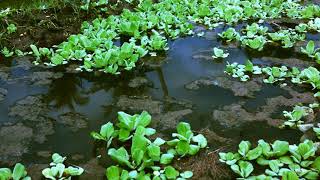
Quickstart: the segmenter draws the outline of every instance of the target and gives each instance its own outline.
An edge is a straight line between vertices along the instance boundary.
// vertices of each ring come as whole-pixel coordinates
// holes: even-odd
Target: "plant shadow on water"
[[[188,37],[179,39],[170,43],[170,50],[164,55],[160,55],[156,58],[144,58],[145,66],[130,72],[123,72],[120,76],[115,76],[99,73],[64,73],[62,77],[53,79],[47,84],[36,86],[29,82],[30,78],[9,83],[2,86],[10,92],[0,104],[3,127],[15,126],[15,122],[21,123],[31,129],[38,122],[29,120],[18,116],[8,116],[8,110],[15,106],[16,102],[27,96],[40,96],[39,100],[46,105],[44,114],[39,114],[53,122],[53,133],[47,133],[45,137],[46,141],[36,144],[32,138],[30,142],[25,144],[27,150],[22,152],[17,159],[11,161],[16,161],[20,159],[27,163],[33,162],[35,158],[39,158],[39,152],[60,152],[66,155],[77,154],[81,158],[72,158],[71,162],[75,161],[86,162],[96,156],[96,147],[88,133],[97,129],[103,124],[116,119],[116,112],[121,110],[131,113],[138,113],[149,108],[152,116],[157,122],[153,125],[162,132],[171,132],[179,121],[184,120],[189,122],[193,128],[197,131],[207,128],[222,137],[237,141],[244,139],[256,141],[257,139],[264,138],[271,141],[280,137],[284,140],[294,141],[300,138],[301,134],[288,130],[281,130],[262,121],[258,122],[242,120],[238,122],[236,126],[226,126],[221,124],[224,119],[216,120],[213,116],[214,112],[232,104],[236,104],[243,101],[248,102],[245,106],[250,110],[263,106],[262,100],[285,94],[281,88],[274,86],[262,86],[261,91],[255,94],[257,99],[235,96],[233,91],[215,84],[214,82],[206,86],[202,86],[197,90],[191,90],[184,88],[187,84],[198,79],[217,76],[226,77],[223,71],[227,61],[243,63],[248,58],[253,58],[259,63],[265,63],[258,58],[264,55],[253,55],[239,48],[227,48],[231,55],[223,61],[217,61],[191,58],[198,53],[211,57],[210,52],[213,46],[219,46],[218,42],[196,37]],[[15,73],[16,78],[30,74],[34,71],[31,67],[24,73]],[[215,138],[209,143],[212,148],[218,148]],[[13,162],[0,160],[0,165],[12,164]],[[15,64],[10,68],[15,70]],[[43,72],[53,72],[47,69]],[[29,108],[26,104],[24,108]],[[15,119],[12,123],[10,119]],[[235,113],[231,111],[226,113]],[[0,125],[0,133],[2,128]]]

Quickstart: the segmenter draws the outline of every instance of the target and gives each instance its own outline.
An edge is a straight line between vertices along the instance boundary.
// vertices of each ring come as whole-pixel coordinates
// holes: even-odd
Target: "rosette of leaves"
[[[244,65],[236,63],[232,63],[232,64],[227,63],[227,65],[225,71],[228,75],[230,75],[235,78],[239,78],[242,81],[248,81],[250,77],[245,73],[251,73],[256,75],[258,74],[262,74],[262,70],[260,67],[253,65],[253,64],[250,60],[246,60],[245,64]]]
[[[319,33],[320,29],[320,18],[316,17],[318,18],[313,19],[315,20],[310,20],[308,23],[309,30],[310,29],[316,31],[318,31]]]
[[[213,47],[213,56],[211,56],[215,59],[220,58],[225,58],[229,56],[229,53],[225,53],[223,49],[220,49],[215,47],[214,49]]]
[[[291,112],[285,111],[283,111],[284,118],[285,117],[289,119],[285,122],[284,121],[283,127],[286,126],[292,127],[296,127],[304,123],[303,118],[303,117],[307,116],[311,111],[312,113],[312,108],[304,106],[295,106],[293,110]]]
[[[318,53],[316,52],[320,50],[315,48],[315,44],[314,41],[310,40],[312,41],[309,41],[306,47],[306,48],[301,47],[301,52],[309,56],[309,57],[314,58],[316,53]]]
[[[253,36],[255,37],[251,38],[242,37],[241,42],[244,45],[256,50],[261,51],[266,43],[267,42],[265,37],[263,36]]]
[[[218,34],[221,38],[226,40],[228,42],[235,40],[239,40],[240,38],[240,34],[233,28],[228,28],[227,30],[223,32]]]
[[[288,78],[289,72],[289,71],[287,67],[286,66],[282,66],[280,67],[268,67],[262,68],[262,72],[269,76],[267,77],[269,78],[264,79],[264,83],[268,83],[271,84],[280,81],[284,81],[287,76]]]
[[[13,171],[10,170],[12,169],[6,168],[0,168],[0,179],[3,180],[12,180],[10,179],[17,180],[31,180],[31,179],[28,175],[27,177],[27,172],[23,164],[17,163],[14,167]]]
[[[76,176],[80,176],[84,171],[85,170],[80,167],[74,166],[65,167],[64,162],[66,159],[66,157],[62,157],[62,156],[56,153],[55,152],[52,156],[52,162],[50,163],[50,167],[43,170],[42,171],[43,176],[48,179],[55,180],[62,180],[66,179],[71,180],[71,177]]]
[[[172,135],[175,139],[172,140],[167,142],[168,145],[174,148],[177,154],[178,155],[182,157],[188,155],[195,155],[201,148],[205,148],[207,145],[207,141],[205,137],[201,134],[194,136],[193,132],[191,130],[190,124],[184,122],[180,122],[177,126],[177,133],[173,133]],[[191,144],[194,143],[196,144]]]
[[[249,25],[248,24],[244,30],[246,32],[245,36],[248,38],[253,38],[257,36],[263,36],[267,33],[268,29],[268,27],[259,26],[257,23],[252,23],[254,24]]]

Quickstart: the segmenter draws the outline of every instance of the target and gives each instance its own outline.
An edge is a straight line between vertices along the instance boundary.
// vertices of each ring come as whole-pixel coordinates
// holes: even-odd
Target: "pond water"
[[[92,131],[97,131],[101,125],[109,121],[115,121],[117,111],[124,111],[130,113],[139,113],[143,110],[147,110],[152,114],[154,121],[153,125],[159,132],[167,135],[174,131],[175,125],[180,121],[190,122],[194,130],[199,131],[206,129],[212,136],[209,140],[210,149],[214,149],[228,145],[224,140],[230,140],[234,146],[242,139],[256,141],[261,138],[271,141],[279,139],[297,143],[302,135],[299,131],[278,129],[276,124],[281,118],[281,108],[286,108],[276,102],[269,101],[280,98],[294,102],[296,91],[289,87],[284,88],[274,85],[265,85],[261,82],[241,83],[223,73],[227,61],[243,63],[248,57],[258,64],[271,64],[260,54],[252,54],[244,49],[236,47],[225,47],[230,54],[227,59],[215,61],[211,59],[211,48],[221,44],[216,39],[216,32],[206,31],[204,37],[186,37],[170,42],[170,50],[157,56],[143,59],[144,66],[140,66],[132,72],[125,72],[118,76],[113,76],[100,73],[80,73],[64,72],[64,68],[48,69],[41,67],[35,67],[30,63],[31,59],[27,57],[1,63],[0,67],[1,81],[1,89],[7,92],[0,103],[0,125],[1,151],[0,165],[11,165],[19,160],[27,164],[35,163],[34,160],[44,163],[50,161],[43,154],[57,152],[69,156],[78,155],[71,161],[84,163],[98,155],[92,139],[88,134]],[[283,55],[275,49],[267,52],[278,58],[292,58],[290,54]],[[276,117],[273,121],[271,116]]]

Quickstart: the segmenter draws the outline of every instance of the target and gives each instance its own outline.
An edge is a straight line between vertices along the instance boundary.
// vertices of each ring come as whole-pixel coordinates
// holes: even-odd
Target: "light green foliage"
[[[84,171],[85,170],[80,167],[75,166],[71,166],[67,167],[63,164],[66,158],[67,157],[62,157],[62,156],[56,153],[55,152],[52,156],[52,161],[49,168],[46,168],[42,170],[42,174],[45,178],[49,179],[54,180],[71,179],[71,177],[76,176],[80,176]]]
[[[289,48],[293,47],[296,42],[299,41],[303,40],[306,38],[305,34],[299,34],[305,32],[305,28],[307,27],[300,24],[299,26],[296,26],[296,28],[299,33],[298,33],[291,29],[285,30],[280,30],[276,32],[272,33],[268,33],[268,34],[272,41],[276,42],[280,41],[280,44],[281,42],[283,48]]]
[[[249,80],[249,76],[245,73],[260,74],[262,74],[262,70],[260,67],[256,66],[254,66],[250,60],[247,60],[245,64],[243,65],[237,63],[233,63],[231,64],[227,63],[227,65],[225,71],[228,75],[230,75],[235,78],[240,78],[241,81],[247,81]]]
[[[224,50],[220,49],[215,47],[214,49],[213,47],[213,56],[211,56],[215,59],[220,58],[225,58],[229,56],[229,53],[225,53]]]
[[[31,180],[31,179],[28,175],[27,177],[27,172],[23,164],[17,163],[14,167],[13,171],[10,170],[12,169],[6,168],[0,168],[0,179],[3,180],[11,180],[9,179],[18,180]]]
[[[106,173],[107,179],[153,179],[157,180],[174,179],[187,179],[193,176],[193,172],[189,171],[181,173],[170,165],[172,162],[175,156],[181,157],[188,155],[195,155],[201,148],[205,148],[207,145],[207,140],[203,135],[199,134],[194,136],[189,124],[182,122],[177,125],[177,133],[173,133],[174,140],[166,141],[160,138],[159,137],[153,140],[149,139],[149,136],[155,134],[156,130],[148,127],[151,122],[151,116],[145,110],[141,114],[131,115],[121,112],[118,113],[118,122],[115,128],[110,122],[101,127],[100,133],[91,133],[94,139],[98,140],[107,141],[107,150],[108,154],[118,165],[108,167]],[[121,143],[131,143],[131,146],[122,146]],[[113,146],[109,148],[109,145],[115,145],[113,144],[121,145],[116,147]],[[110,139],[113,139],[117,143],[110,143]],[[166,153],[162,152],[166,149]]]
[[[1,51],[2,54],[6,57],[12,57],[14,54],[14,52],[9,50],[7,47],[4,47]]]
[[[251,147],[251,143],[247,141],[243,141],[239,144],[239,148],[238,153],[219,153],[220,161],[227,164],[239,177],[251,179],[269,179],[273,178],[292,179],[290,178],[297,179],[301,178],[308,179],[317,179],[319,176],[320,168],[319,170],[320,157],[315,156],[318,146],[311,141],[307,140],[297,146],[298,145],[289,145],[289,143],[285,141],[280,141],[278,140],[271,144],[268,143],[263,140],[258,140],[258,146],[254,148]],[[265,174],[257,176],[252,175],[254,171],[252,163],[256,163],[261,166],[265,167]]]
[[[302,48],[301,46],[301,52],[308,55],[308,56],[312,58],[316,56],[315,55],[318,50],[319,49],[315,49],[315,45],[314,41],[310,40],[312,41],[309,41],[306,47],[307,48]]]
[[[228,28],[227,30],[223,32],[218,34],[221,38],[226,39],[227,43],[228,42],[235,40],[239,40],[240,38],[240,34],[237,32],[236,31],[234,28]]]
[[[7,32],[8,34],[12,34],[12,33],[16,32],[17,28],[15,25],[16,24],[9,24],[7,27]]]
[[[283,111],[284,117],[286,117],[288,120],[285,122],[284,122],[283,126],[287,126],[292,127],[290,128],[296,127],[304,123],[305,122],[301,119],[306,116],[311,112],[313,111],[312,108],[304,106],[295,106],[293,110],[291,112],[285,111]]]
[[[155,3],[150,0],[137,1],[137,7],[132,11],[125,9],[118,15],[112,15],[107,18],[98,18],[89,23],[84,21],[81,33],[77,35],[71,35],[68,40],[53,48],[48,48],[50,53],[43,55],[35,54],[37,60],[36,65],[41,59],[48,60],[47,65],[54,66],[68,63],[72,60],[76,60],[82,62],[77,70],[83,70],[90,71],[99,70],[107,73],[118,74],[123,70],[130,70],[135,67],[139,59],[144,56],[150,51],[150,55],[155,55],[155,51],[168,50],[167,37],[174,39],[184,35],[191,35],[193,27],[192,22],[207,25],[210,29],[222,23],[234,24],[240,21],[273,18],[279,18],[283,16],[287,16],[291,18],[300,18],[298,17],[312,18],[316,17],[319,9],[319,7],[315,5],[304,7],[294,1],[213,1],[205,0],[200,2],[193,0],[180,1],[172,0],[165,0]],[[219,35],[228,41],[235,40],[240,40],[242,45],[260,51],[269,40],[267,34],[268,28],[256,23],[247,26],[242,37],[231,27]],[[274,39],[278,39],[285,48],[292,47],[295,42],[304,38],[305,36],[288,29],[289,33],[284,30],[272,35]],[[105,12],[108,5],[108,0],[84,0],[82,8],[88,10],[101,8]],[[120,45],[114,44],[115,40],[126,36],[130,40]],[[298,32],[306,32],[305,26],[302,25],[296,28]],[[130,0],[126,3],[134,3]]]

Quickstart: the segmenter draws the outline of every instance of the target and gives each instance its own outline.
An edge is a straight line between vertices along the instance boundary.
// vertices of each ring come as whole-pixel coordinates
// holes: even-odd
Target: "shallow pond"
[[[224,46],[231,55],[223,60],[214,61],[211,57],[211,48],[221,44],[216,38],[217,34],[223,28],[217,28],[215,32],[206,30],[203,37],[186,37],[170,42],[170,49],[164,54],[160,54],[156,57],[149,57],[142,60],[144,65],[131,72],[125,72],[118,76],[113,76],[100,73],[76,73],[72,71],[72,66],[53,69],[33,66],[29,57],[14,59],[11,64],[7,61],[2,61],[0,65],[1,90],[0,115],[0,165],[11,165],[19,161],[30,165],[36,163],[48,163],[50,154],[55,151],[72,158],[71,162],[80,163],[85,163],[101,154],[89,135],[91,131],[98,130],[101,125],[109,121],[115,120],[117,111],[125,111],[129,113],[138,113],[145,109],[153,115],[153,126],[166,137],[173,131],[178,121],[186,121],[191,123],[194,130],[203,132],[208,137],[210,150],[222,147],[234,148],[240,140],[250,140],[254,142],[261,138],[270,141],[280,139],[295,143],[299,142],[302,134],[294,130],[284,130],[277,128],[282,118],[282,111],[299,102],[313,102],[312,93],[302,93],[289,86],[281,88],[280,86],[263,84],[259,79],[246,83],[242,83],[229,77],[223,72],[227,61],[243,63],[249,57],[255,64],[273,64],[278,57],[287,60],[294,57],[296,53],[270,49],[264,54],[247,52],[244,48]]]

